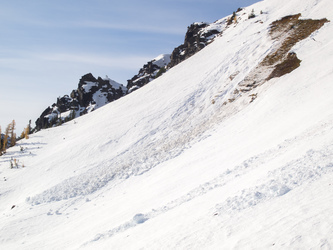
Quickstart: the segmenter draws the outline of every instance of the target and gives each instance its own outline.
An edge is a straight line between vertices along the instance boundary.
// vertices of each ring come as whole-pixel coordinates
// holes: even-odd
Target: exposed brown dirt
[[[269,80],[275,77],[280,77],[286,74],[291,72],[300,66],[301,60],[298,59],[296,53],[289,53],[285,60],[282,62],[276,65],[275,66],[273,72],[265,79],[268,80]]]
[[[286,16],[279,20],[275,21],[271,24],[269,33],[273,40],[281,40],[280,46],[272,53],[266,56],[260,64],[262,66],[274,66],[273,72],[270,74],[266,80],[268,80],[274,77],[279,77],[283,75],[291,72],[300,66],[300,61],[295,53],[288,53],[295,44],[304,39],[308,37],[315,31],[321,28],[328,21],[326,18],[318,20],[306,19],[300,20],[301,13],[296,15]]]
[[[296,14],[281,18],[281,19],[273,22],[270,26],[269,34],[273,40],[275,40],[277,45],[273,52],[269,53],[249,75],[244,80],[240,85],[244,88],[241,89],[242,92],[247,92],[261,84],[273,78],[282,76],[291,72],[300,66],[301,61],[295,53],[290,53],[290,51],[295,44],[311,35],[315,31],[319,29],[327,22],[329,22],[326,18],[318,20],[306,19],[300,20],[301,14]]]
[[[247,93],[251,99],[250,102],[253,102],[257,98],[257,93],[251,93],[255,88],[263,84],[267,81],[273,78],[280,77],[293,71],[301,66],[301,61],[294,52],[290,52],[294,45],[310,36],[315,31],[320,29],[325,23],[330,21],[325,18],[319,20],[305,19],[300,20],[301,14],[296,14],[294,15],[286,16],[270,24],[269,35],[275,42],[275,47],[272,52],[267,55],[238,85],[240,88],[229,97],[228,102],[224,102],[224,106],[234,101],[240,96]],[[235,77],[239,72],[238,72],[228,77],[232,81]]]

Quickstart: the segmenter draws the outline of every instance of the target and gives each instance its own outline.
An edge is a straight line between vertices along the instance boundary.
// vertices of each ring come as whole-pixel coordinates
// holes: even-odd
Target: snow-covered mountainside
[[[80,81],[77,90],[73,90],[70,96],[66,95],[57,99],[57,102],[45,109],[36,121],[36,126],[33,131],[38,131],[46,128],[58,126],[75,118],[88,113],[142,87],[163,74],[168,70],[176,65],[192,56],[213,41],[230,25],[238,21],[234,12],[233,15],[227,19],[222,19],[210,24],[201,22],[194,23],[189,26],[185,35],[184,43],[173,50],[172,54],[162,54],[143,65],[137,74],[127,81],[126,87],[108,78],[106,79],[99,78],[97,79],[90,73],[83,76]],[[239,8],[237,13],[243,9]]]
[[[65,95],[61,98],[57,98],[57,102],[45,109],[36,121],[36,126],[35,130],[38,130],[55,126],[60,125],[64,122],[68,121],[99,108],[127,94],[127,88],[121,84],[114,81],[106,76],[103,80],[101,77],[96,78],[90,73],[83,76],[80,80],[77,89],[72,91],[70,95]]]
[[[329,249],[333,248],[333,83],[332,0],[264,0],[218,21],[230,23],[214,41],[191,57],[173,67],[149,84],[93,112],[57,127],[43,130],[19,142],[0,158],[0,249]]]

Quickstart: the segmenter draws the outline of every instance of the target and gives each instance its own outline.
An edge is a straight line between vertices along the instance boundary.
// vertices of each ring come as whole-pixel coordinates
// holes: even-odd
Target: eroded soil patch
[[[290,51],[294,45],[300,41],[305,39],[311,35],[315,31],[319,29],[327,22],[329,22],[326,18],[318,20],[306,19],[299,19],[302,14],[297,14],[284,17],[279,20],[273,22],[270,26],[269,34],[273,40],[277,42],[276,48],[264,58],[260,64],[248,75],[240,85],[244,87],[241,91],[246,92],[275,77],[280,77],[291,72],[300,66],[301,60],[297,58],[296,53],[290,53]]]

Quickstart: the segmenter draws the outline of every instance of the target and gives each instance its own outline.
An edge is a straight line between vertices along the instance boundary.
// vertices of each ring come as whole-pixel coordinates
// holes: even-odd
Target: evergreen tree
[[[20,139],[26,138],[25,137],[25,129],[21,132]]]
[[[164,67],[160,68],[160,69],[157,73],[155,77],[156,78],[157,78],[166,72],[166,71],[165,67]]]
[[[29,139],[30,129],[30,122],[29,125],[25,128],[24,133],[24,137],[25,139]]]
[[[251,19],[251,18],[255,18],[256,16],[254,10],[253,8],[251,14],[249,14],[248,18]]]
[[[10,128],[10,138],[11,136],[10,145],[11,147],[16,145],[16,139],[15,126],[16,124],[14,119],[10,125],[9,124]]]
[[[29,139],[29,135],[31,130],[31,121],[30,119],[29,123],[26,128],[25,127],[20,136],[21,139],[26,138],[24,139]]]

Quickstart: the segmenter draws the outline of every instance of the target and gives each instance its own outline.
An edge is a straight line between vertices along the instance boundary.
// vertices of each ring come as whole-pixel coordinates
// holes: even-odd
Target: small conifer
[[[20,137],[21,139],[25,138],[25,128],[21,133]]]
[[[11,139],[10,142],[10,146],[15,146],[16,144],[16,139],[15,126],[16,124],[14,119],[11,124],[9,126],[10,135]]]
[[[252,9],[251,14],[249,14],[248,18],[251,19],[251,18],[255,18],[256,16],[254,10],[255,9]]]
[[[21,138],[29,139],[30,129],[30,120],[29,123],[25,129],[24,128],[23,134],[24,132],[24,137]]]

